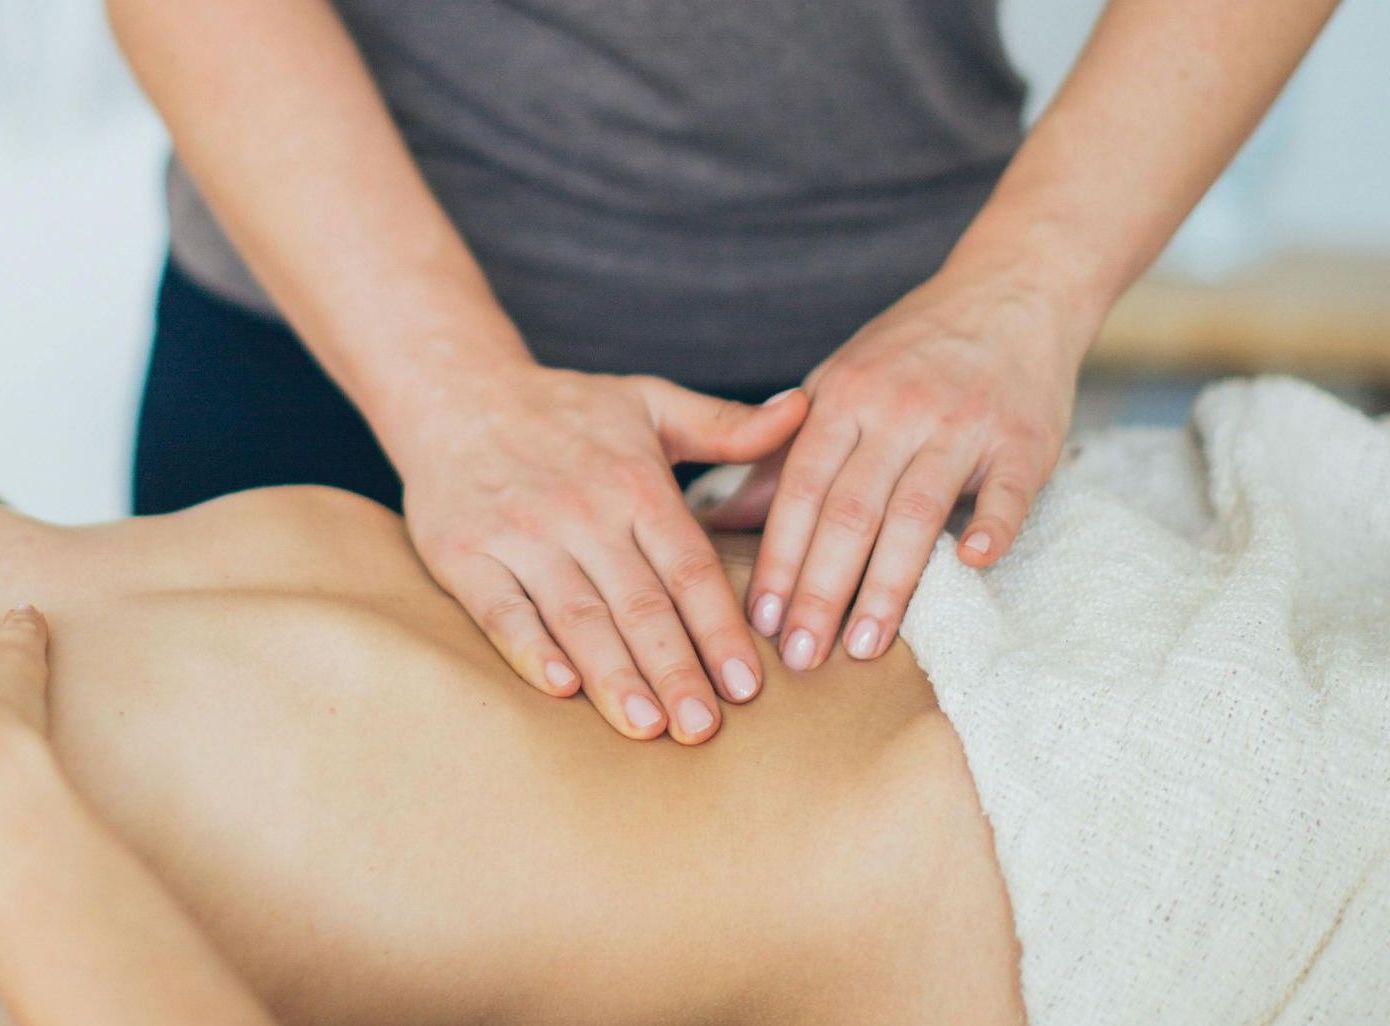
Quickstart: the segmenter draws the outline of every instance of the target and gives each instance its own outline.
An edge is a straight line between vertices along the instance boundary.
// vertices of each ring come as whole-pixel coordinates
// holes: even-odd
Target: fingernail
[[[757,689],[757,681],[752,671],[746,663],[736,658],[729,658],[721,667],[722,679],[728,693],[737,701],[745,701],[753,696]]]
[[[755,602],[753,611],[752,622],[756,630],[765,637],[771,637],[776,634],[779,628],[782,615],[783,605],[782,600],[774,594],[765,594]]]
[[[850,633],[847,648],[850,655],[858,659],[868,659],[873,656],[879,644],[880,634],[880,628],[878,622],[870,617],[862,617]]]
[[[633,694],[628,696],[623,703],[624,712],[632,726],[638,730],[646,730],[661,720],[661,712],[652,701],[641,695]]]
[[[800,389],[797,387],[793,387],[775,394],[764,401],[763,406],[770,406],[778,402],[787,398]]]
[[[985,554],[989,551],[991,544],[990,537],[984,532],[978,531],[971,534],[964,542],[965,547],[981,554]]]
[[[14,608],[13,612],[20,614],[30,614],[36,612],[35,607],[30,603],[26,601],[20,603]]]
[[[554,688],[563,688],[572,684],[576,680],[576,675],[567,665],[554,661],[545,663],[544,672],[547,680]]]
[[[687,697],[678,704],[677,711],[677,718],[684,732],[691,735],[699,734],[709,728],[714,721],[713,715],[707,706],[702,702],[692,697]]]
[[[809,631],[803,628],[799,628],[791,633],[783,649],[782,655],[784,663],[788,668],[799,671],[808,669],[814,657],[816,647],[814,638]]]

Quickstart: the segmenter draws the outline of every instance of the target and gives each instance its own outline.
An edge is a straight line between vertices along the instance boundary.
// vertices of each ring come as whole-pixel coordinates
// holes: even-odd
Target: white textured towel
[[[1024,997],[1033,1026],[1314,1024],[1368,1026],[1390,1025],[1390,430],[1304,383],[1273,378],[1219,383],[1199,397],[1189,431],[1115,430],[1083,441],[1045,489],[1013,551],[993,569],[980,573],[958,562],[950,539],[939,544],[902,629],[961,737],[995,840],[1021,943]]]

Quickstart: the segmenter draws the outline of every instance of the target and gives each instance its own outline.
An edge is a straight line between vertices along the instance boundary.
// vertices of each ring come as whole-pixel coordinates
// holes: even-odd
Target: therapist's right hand
[[[805,394],[796,389],[757,407],[711,398],[654,377],[587,374],[528,365],[509,367],[483,381],[436,391],[449,400],[413,412],[409,442],[393,453],[404,483],[405,522],[418,552],[435,579],[460,602],[519,676],[549,695],[568,696],[582,688],[601,715],[626,737],[649,740],[665,731],[682,744],[698,744],[717,732],[721,716],[713,688],[729,702],[742,703],[756,695],[763,675],[750,630],[710,540],[688,510],[669,467],[679,461],[752,463],[776,451],[796,432],[809,408]]]

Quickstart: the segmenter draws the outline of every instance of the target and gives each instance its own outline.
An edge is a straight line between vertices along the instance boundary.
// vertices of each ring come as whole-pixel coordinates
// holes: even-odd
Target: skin
[[[241,253],[310,349],[363,412],[402,476],[409,533],[431,574],[478,620],[520,678],[555,695],[582,687],[608,722],[631,738],[666,730],[683,744],[706,741],[720,726],[714,688],[726,699],[752,697],[764,680],[743,614],[766,636],[781,634],[781,656],[791,668],[817,667],[830,653],[850,603],[844,644],[859,659],[886,651],[946,514],[963,493],[978,496],[958,553],[971,566],[988,567],[1008,550],[1038,489],[1051,472],[1071,414],[1076,370],[1111,304],[1153,257],[1253,127],[1335,6],[1334,0],[1113,0],[1069,78],[942,269],[858,332],[807,378],[805,395],[762,414],[650,381],[538,368],[467,247],[430,194],[348,36],[325,0],[107,0],[114,27],[145,88],[166,119],[179,152]],[[766,526],[747,609],[741,610],[679,498],[665,463],[682,458],[760,462],[747,488],[714,522]]]
[[[1009,550],[1035,497],[1054,468],[1071,418],[1078,368],[1113,304],[1157,254],[1258,122],[1334,10],[1335,0],[1283,0],[1255,5],[1237,0],[1111,0],[1059,94],[1030,133],[989,200],[939,272],[866,325],[807,377],[812,409],[790,448],[759,465],[742,496],[710,522],[726,528],[767,522],[749,596],[749,619],[767,637],[779,633],[782,658],[798,669],[821,664],[839,636],[851,656],[874,659],[890,644],[945,519],[961,495],[975,495],[974,510],[956,548],[962,562],[988,568]]]
[[[0,600],[34,597],[53,623],[49,729],[56,761],[82,801],[168,890],[165,903],[138,872],[106,872],[71,831],[49,830],[42,788],[1,821],[2,852],[17,852],[45,893],[113,887],[113,904],[75,902],[52,917],[40,897],[0,911],[0,994],[42,1012],[48,996],[69,987],[78,1010],[131,994],[156,999],[170,976],[158,959],[160,984],[122,990],[110,975],[70,973],[67,961],[9,956],[52,942],[92,965],[131,968],[129,952],[156,951],[180,904],[253,993],[283,1023],[695,1024],[1020,1023],[1017,958],[1008,903],[960,744],[903,645],[872,666],[838,658],[811,674],[770,669],[763,700],[695,752],[664,738],[629,745],[583,707],[526,689],[416,559],[400,519],[359,498],[320,489],[279,489],[234,496],[170,517],[64,530],[0,513]],[[752,555],[750,539],[718,540],[731,578],[742,582]],[[224,1021],[144,1017],[132,1011],[124,1021]],[[24,1022],[92,1022],[35,1014]]]
[[[182,909],[141,862],[97,820],[71,788],[47,744],[47,627],[42,615],[31,609],[16,609],[0,620],[0,1000],[18,1026],[63,1026],[97,1022],[112,1026],[165,1026],[193,1022],[214,1026],[269,1026],[271,1020]]]

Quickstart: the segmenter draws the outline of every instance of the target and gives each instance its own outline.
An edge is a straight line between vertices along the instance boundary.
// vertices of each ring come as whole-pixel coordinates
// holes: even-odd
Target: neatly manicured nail
[[[848,639],[847,650],[850,655],[858,659],[867,659],[872,658],[878,648],[880,636],[880,627],[877,621],[870,617],[862,617],[852,630]]]
[[[763,402],[762,406],[770,406],[789,397],[794,393],[799,390],[796,386],[782,391],[771,396]]]
[[[782,655],[785,665],[791,669],[799,671],[809,669],[815,654],[816,644],[810,632],[803,628],[799,628],[791,633],[783,648]]]
[[[35,607],[30,603],[25,601],[18,604],[13,611],[18,614],[31,614],[36,612]]]
[[[967,537],[964,543],[965,547],[981,554],[987,554],[991,546],[991,540],[988,534],[978,530]]]
[[[752,671],[746,663],[736,658],[730,658],[724,662],[721,668],[722,679],[728,693],[737,701],[746,701],[754,695],[757,689],[757,681]]]
[[[646,730],[661,720],[662,714],[655,704],[643,695],[631,694],[623,702],[624,711],[631,725],[638,730]]]
[[[705,704],[699,700],[688,696],[677,705],[677,717],[683,731],[690,735],[698,735],[710,727],[714,721],[713,714]]]
[[[782,601],[778,596],[769,593],[764,595],[757,600],[753,608],[752,623],[756,630],[765,637],[771,637],[778,632],[782,616],[783,605]]]
[[[545,664],[544,672],[547,680],[555,689],[564,688],[572,684],[576,678],[575,673],[567,666],[562,663],[554,661],[550,661]]]

